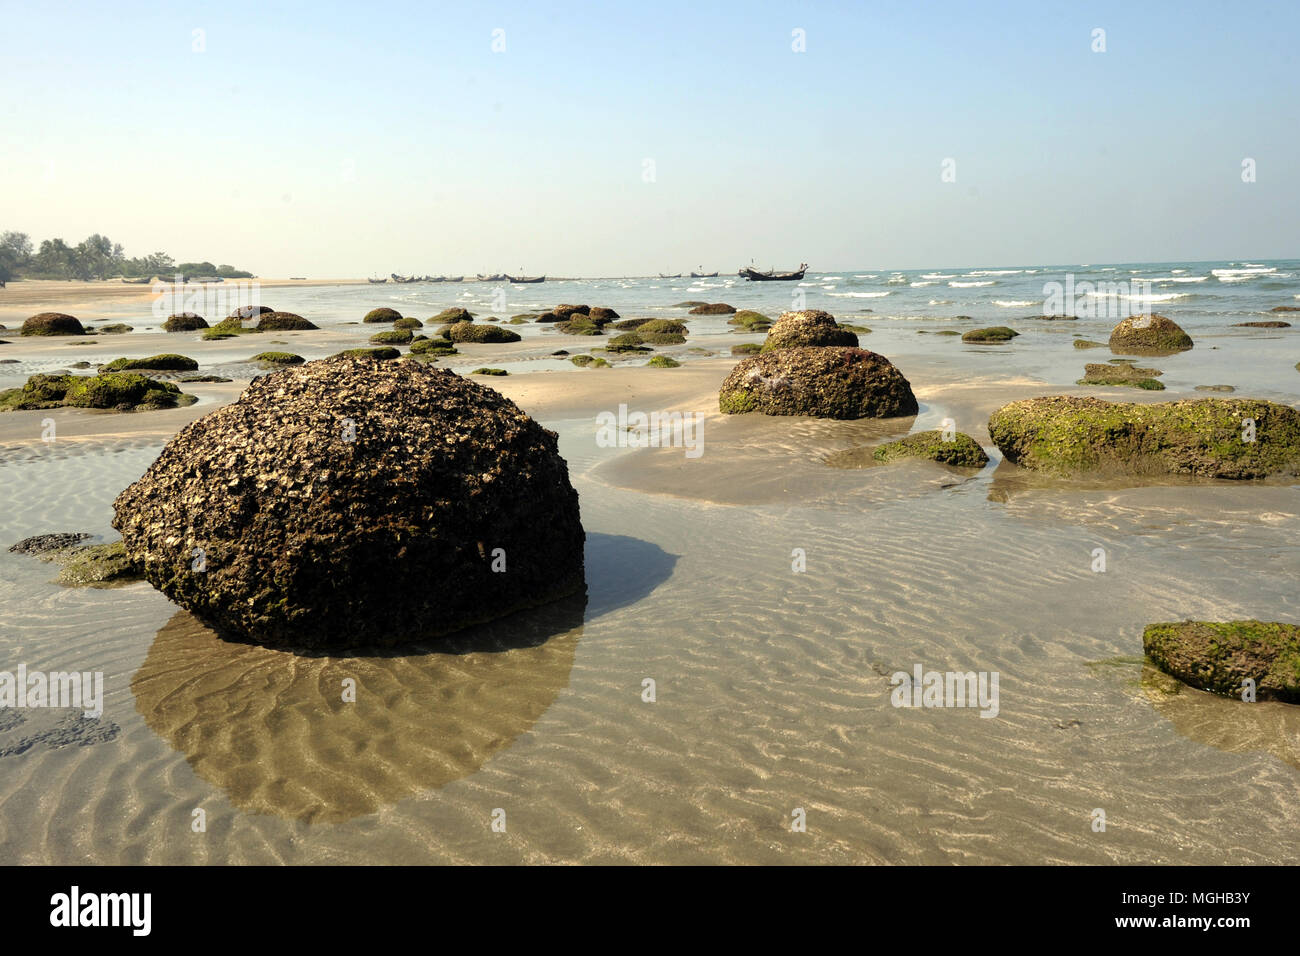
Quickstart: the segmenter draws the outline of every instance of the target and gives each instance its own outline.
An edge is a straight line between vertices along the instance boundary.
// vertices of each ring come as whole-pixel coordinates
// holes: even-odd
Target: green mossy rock
[[[83,335],[87,333],[79,320],[70,315],[54,312],[47,312],[34,315],[25,320],[20,331],[21,336],[52,336]]]
[[[194,331],[206,329],[210,326],[203,317],[194,313],[186,312],[169,316],[162,325],[162,330],[168,333]]]
[[[989,435],[1008,461],[1036,471],[1060,475],[1103,473],[1143,476],[1179,475],[1207,478],[1250,479],[1276,474],[1300,474],[1300,410],[1262,400],[1208,398],[1149,404],[1113,403],[1094,398],[1055,396],[1013,402],[995,411],[989,421]],[[1254,441],[1246,441],[1246,419],[1255,420]]]
[[[403,318],[400,312],[391,308],[382,307],[371,310],[363,317],[363,323],[394,323]]]
[[[451,307],[430,318],[426,323],[431,325],[436,324],[449,324],[463,322],[472,322],[473,318],[473,314],[461,307]]]
[[[834,316],[820,309],[784,312],[768,332],[761,351],[785,348],[806,347],[856,347],[859,341],[856,334],[837,325]]]
[[[451,342],[445,339],[435,338],[412,342],[410,349],[411,354],[437,356],[459,354]]]
[[[194,396],[182,393],[176,385],[156,380],[134,372],[103,372],[94,376],[73,376],[64,399],[64,404],[75,407],[127,410],[171,408],[191,404],[198,399]]]
[[[590,311],[590,306],[583,304],[576,305],[570,304],[560,304],[549,311],[556,316],[556,321],[562,321],[570,318],[576,314],[588,315]]]
[[[1256,700],[1277,700],[1300,704],[1300,627],[1291,624],[1245,620],[1225,622],[1189,621],[1151,624],[1143,632],[1143,650],[1156,667],[1192,687],[1241,700],[1244,680],[1254,680]]]
[[[1077,349],[1105,348],[1107,344],[1085,339],[1075,339],[1072,346]]]
[[[680,367],[681,363],[667,356],[657,355],[651,358],[648,363],[648,367],[661,368],[675,368]]]
[[[394,321],[394,328],[400,330],[413,330],[423,327],[423,323],[418,319],[414,317],[403,317]]]
[[[690,300],[682,302],[674,304],[673,308],[690,308],[708,305],[708,303],[698,300]]]
[[[649,345],[678,345],[686,343],[686,336],[678,333],[648,332],[643,328],[635,333],[645,343]]]
[[[687,328],[684,322],[677,320],[650,319],[646,320],[637,320],[636,331],[643,336],[648,333],[655,334],[672,334],[684,336],[687,332]]]
[[[888,359],[875,353],[851,347],[804,347],[775,349],[738,362],[722,384],[719,395],[719,410],[728,414],[755,412],[771,415],[800,415],[837,419],[882,418],[917,414],[918,405],[909,383]]]
[[[99,327],[98,332],[105,334],[125,334],[133,331],[133,327],[123,323],[115,323]]]
[[[254,356],[250,361],[278,365],[295,365],[304,363],[305,359],[301,356],[293,353],[275,351],[264,352]]]
[[[120,540],[112,543],[74,548],[62,555],[55,555],[50,559],[64,562],[56,581],[63,586],[105,588],[119,586],[142,580],[144,576],[143,566],[129,557],[123,542]]]
[[[946,329],[937,331],[933,334],[940,336],[959,336],[963,333],[957,330]]]
[[[961,336],[962,342],[977,344],[990,344],[1007,342],[1020,334],[1007,327],[998,326],[986,328],[971,330]]]
[[[981,446],[971,437],[963,433],[957,433],[947,441],[940,430],[932,430],[911,434],[902,439],[884,444],[875,449],[872,456],[877,461],[890,462],[908,458],[923,458],[950,466],[983,468],[990,460]]]
[[[201,338],[206,341],[214,341],[234,338],[243,333],[241,332],[230,331],[214,327],[208,329],[203,332]],[[242,330],[250,333],[257,330],[254,329]]]
[[[1085,368],[1085,376],[1076,383],[1082,385],[1122,386],[1151,390],[1164,390],[1164,385],[1155,378],[1163,374],[1159,369],[1138,367],[1127,364],[1088,364]],[[1121,363],[1125,360],[1116,360]]]
[[[118,358],[102,366],[100,372],[107,372],[135,370],[164,371],[194,371],[198,369],[197,361],[186,356],[170,353],[166,353],[142,358]]]
[[[734,356],[744,356],[758,354],[761,350],[761,345],[757,343],[745,343],[732,346],[729,353]]]
[[[599,325],[603,325],[620,318],[619,314],[614,310],[606,307],[592,306],[588,313],[588,317],[594,322]]]
[[[768,327],[772,324],[772,320],[768,316],[753,310],[739,310],[728,320],[728,324],[743,327],[757,331],[763,331],[755,327],[759,326]]]
[[[637,332],[627,332],[611,338],[605,351],[618,353],[627,352],[647,352],[652,351]]]
[[[471,322],[456,322],[444,331],[451,342],[460,343],[504,343],[521,341],[522,337],[516,332],[494,325],[479,324]]]
[[[593,362],[593,356],[585,354],[571,356],[570,360],[573,365],[580,367],[585,367]]]
[[[562,333],[567,334],[596,336],[603,334],[601,327],[581,313],[576,313],[569,318],[556,323],[555,328]]]
[[[381,345],[401,345],[410,344],[413,339],[413,333],[408,329],[399,329],[395,329],[383,331],[370,336],[369,341],[374,344]]]
[[[505,376],[509,374],[505,369],[482,367],[474,370],[471,374],[493,376]]]
[[[701,315],[710,315],[733,314],[737,311],[734,306],[724,303],[706,303],[697,305],[690,309],[690,314]]]
[[[1112,331],[1108,344],[1113,351],[1137,354],[1162,355],[1188,350],[1194,347],[1193,341],[1183,329],[1167,317],[1154,313],[1149,315],[1131,316],[1120,322]]]
[[[61,406],[74,376],[70,374],[37,374],[30,377],[23,386],[6,390],[0,393],[0,410],[7,411],[51,408]]]
[[[330,358],[350,358],[386,361],[399,358],[401,354],[399,349],[389,347],[378,347],[374,348],[361,348],[345,350]]]
[[[317,326],[301,316],[293,313],[283,312],[270,312],[262,315],[258,322],[257,332],[315,330]]]

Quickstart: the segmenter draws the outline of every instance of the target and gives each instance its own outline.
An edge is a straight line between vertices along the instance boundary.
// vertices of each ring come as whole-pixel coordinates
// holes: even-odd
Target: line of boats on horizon
[[[761,271],[750,266],[739,269],[737,275],[749,281],[795,281],[803,279],[808,267],[806,263],[801,263],[797,270],[782,272],[772,269]],[[371,277],[368,281],[372,284],[385,284],[391,279],[395,284],[428,283],[458,283],[465,280],[465,276],[403,276],[392,272],[388,278]],[[542,283],[546,281],[546,275],[531,277],[522,275],[496,274],[487,275],[477,274],[474,280],[480,282],[508,282],[518,284]],[[691,271],[689,275],[693,279],[718,277],[719,272]],[[670,274],[658,273],[660,279],[682,279],[682,273]]]

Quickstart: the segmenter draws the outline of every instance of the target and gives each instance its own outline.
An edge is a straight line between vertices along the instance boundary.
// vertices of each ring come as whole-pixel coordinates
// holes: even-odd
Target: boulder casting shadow
[[[361,649],[335,654],[286,650],[224,640],[185,611],[178,611],[158,633],[131,684],[136,706],[148,726],[183,756],[197,775],[221,790],[238,810],[316,823],[341,823],[473,774],[533,726],[566,687],[585,623],[642,598],[670,576],[676,559],[652,544],[624,536],[589,534],[586,544],[591,600],[584,592],[429,641],[390,649]],[[355,685],[355,701],[344,700],[346,687]]]

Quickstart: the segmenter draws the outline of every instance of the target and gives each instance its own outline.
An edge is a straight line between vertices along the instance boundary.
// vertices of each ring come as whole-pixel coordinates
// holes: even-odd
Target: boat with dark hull
[[[520,276],[507,276],[508,281],[517,284],[526,284],[541,283],[545,281],[545,276],[532,277]]]
[[[693,270],[690,274],[690,278],[711,278],[716,277],[720,274],[717,271],[710,273],[695,272]]]
[[[463,282],[465,276],[461,275],[463,276],[445,277],[447,276],[441,277],[441,281],[451,283],[458,283]]]
[[[414,276],[406,277],[395,274],[390,274],[393,281],[398,284],[408,284],[421,281],[419,277]]]
[[[749,281],[795,281],[803,279],[808,267],[804,262],[797,270],[789,272],[778,272],[771,270],[764,272],[748,267],[742,267],[737,274]]]
[[[371,284],[383,284],[388,282],[388,278],[369,278],[368,281]]]
[[[660,273],[658,278],[665,279],[674,279],[683,277],[681,273],[670,275]]]
[[[482,282],[501,282],[506,281],[507,277],[506,274],[499,274],[487,275],[477,274],[476,277],[477,281]]]

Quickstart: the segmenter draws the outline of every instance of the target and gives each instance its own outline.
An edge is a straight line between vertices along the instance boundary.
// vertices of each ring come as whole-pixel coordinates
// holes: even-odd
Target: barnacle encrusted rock
[[[1030,469],[1060,475],[1105,472],[1128,475],[1170,475],[1238,479],[1300,473],[1300,410],[1258,399],[1201,399],[1162,403],[1112,403],[1093,398],[1054,396],[1013,402],[996,410],[989,420],[989,435],[1008,461]]]
[[[270,645],[309,648],[394,645],[447,632],[575,593],[583,588],[583,533],[576,494],[552,434],[497,392],[445,370],[424,364],[334,357],[255,378],[238,400],[189,425],[170,441],[143,477],[117,497],[114,525],[153,586],[228,637]]]
[[[1193,349],[1193,339],[1176,323],[1164,316],[1155,313],[1148,315],[1130,316],[1119,323],[1113,330],[1109,339],[1109,345],[1113,351],[1135,354],[1168,354]]]
[[[858,346],[858,337],[854,332],[840,327],[831,314],[821,310],[804,310],[783,312],[768,332],[762,347],[762,351],[803,346]]]
[[[209,328],[207,321],[201,316],[195,313],[185,312],[169,316],[162,325],[162,330],[169,333],[200,330]]]
[[[273,331],[285,331],[314,330],[318,328],[315,324],[299,315],[287,312],[271,312],[262,314],[256,327],[258,332]]]
[[[803,415],[835,419],[882,418],[917,414],[918,405],[908,381],[884,356],[858,348],[827,346],[777,349],[740,361],[724,381],[719,394],[719,408],[724,413],[760,412],[770,415]]]
[[[1191,686],[1242,700],[1247,680],[1253,681],[1256,700],[1276,699],[1294,703],[1300,702],[1300,628],[1292,624],[1251,620],[1220,622],[1190,621],[1150,624],[1143,632],[1143,650],[1157,667]]]

